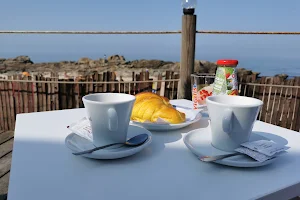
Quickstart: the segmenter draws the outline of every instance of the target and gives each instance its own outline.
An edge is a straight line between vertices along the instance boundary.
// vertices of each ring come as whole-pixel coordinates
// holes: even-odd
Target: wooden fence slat
[[[9,94],[8,89],[9,91],[8,84],[10,82],[4,82],[5,99],[6,109],[7,116],[8,126],[8,130],[11,130],[12,126],[11,121],[11,112],[10,105]]]
[[[0,82],[0,130],[6,130],[5,127],[4,123],[5,125],[4,116],[5,118],[4,111],[4,106],[5,102],[2,102],[2,86],[3,82]]]
[[[3,108],[3,113],[4,125],[5,129],[3,130],[9,130],[8,118],[7,107],[8,106],[6,102],[5,87],[5,82],[2,82],[1,87],[1,96],[3,104],[1,105],[3,105],[2,110]]]
[[[42,83],[37,83],[37,96],[38,110],[39,112],[43,111],[43,105],[42,90]],[[41,81],[41,76],[37,75],[35,79],[39,81],[40,79]]]
[[[170,98],[170,83],[171,82],[167,81],[165,83],[165,92],[164,96],[168,98]],[[165,80],[167,80],[171,79],[171,72],[170,71],[166,71],[166,75]]]
[[[101,93],[103,92],[103,84],[99,84],[98,87],[99,85],[98,90],[98,91],[96,92]],[[101,73],[102,74],[98,74],[98,79],[99,81],[103,81],[103,74]]]
[[[19,102],[18,106],[19,108],[19,113],[24,113],[23,99],[22,90],[22,83],[20,82],[17,83],[18,92],[18,96]],[[17,78],[18,80],[22,80],[22,76],[20,75],[18,75]]]
[[[266,86],[261,86],[259,90],[260,98],[259,96],[260,100],[264,101],[263,102],[263,105],[260,112],[259,116],[259,120],[260,120],[264,119],[266,107],[265,100],[266,97],[265,96]],[[265,84],[266,80],[266,77],[261,77],[260,82],[258,83],[262,84]]]
[[[295,90],[295,98],[297,102],[295,108],[294,112],[295,116],[293,125],[292,129],[296,131],[300,131],[300,89],[298,88],[296,89]],[[295,85],[300,86],[300,77],[296,77],[295,80],[296,78],[295,82]]]
[[[54,73],[51,73],[51,82],[54,82],[52,83],[51,84],[51,92],[52,90],[51,99],[51,110],[56,110],[56,104],[55,106],[56,101],[55,98],[56,100],[55,89],[55,79],[52,77],[55,77]]]
[[[271,87],[267,86],[266,85],[265,94],[266,97],[264,103],[265,104],[264,109],[264,113],[265,115],[263,119],[264,122],[270,123],[271,115],[272,100],[271,97],[272,85]],[[265,83],[268,84],[272,84],[273,80],[271,77],[269,77],[267,78]]]
[[[76,108],[79,108],[79,92],[80,94],[79,88],[79,84],[78,83],[74,85],[74,95],[75,99],[74,100],[75,102],[74,103]],[[74,81],[77,82],[78,80],[78,78],[75,78]]]
[[[113,81],[113,73],[112,72],[108,72],[109,76],[108,75],[108,80],[106,81],[111,82]],[[109,83],[109,92],[113,92],[114,90],[114,84],[113,83]]]
[[[291,88],[290,90],[290,94],[289,103],[290,103],[288,111],[287,125],[286,128],[291,129],[292,129],[293,123],[294,118],[295,120],[294,110],[296,106],[296,90]],[[293,78],[290,83],[291,86],[293,86],[297,84],[296,81],[297,80]]]
[[[38,110],[38,103],[37,88],[37,83],[33,82],[32,84],[33,92],[33,103],[34,107],[33,112],[37,112]],[[34,76],[33,75],[32,80],[36,81],[36,76]]]
[[[279,112],[278,105],[280,102],[280,98],[281,98],[280,94],[281,90],[279,87],[273,87],[272,92],[273,100],[272,107],[271,118],[270,120],[271,124],[277,125],[279,122],[280,117],[278,115]],[[274,77],[273,82],[273,84],[278,85],[280,85],[282,81],[279,77]]]
[[[284,99],[282,103],[281,116],[280,126],[286,128],[287,126],[288,111],[290,103],[289,98],[290,92],[290,88],[285,88],[284,91]],[[290,85],[290,80],[285,80],[284,83],[284,85]]]
[[[22,84],[22,88],[23,102],[23,109],[24,113],[28,113],[28,94],[27,96],[28,90],[28,86],[27,82],[23,82]],[[25,80],[28,80],[28,78],[29,77],[25,76],[24,75],[23,80],[27,81]]]
[[[89,84],[88,85],[88,93],[90,94],[94,93],[94,85],[95,84],[91,83]],[[93,79],[93,75],[90,75],[89,77],[89,81],[91,81],[92,83]]]
[[[277,109],[277,117],[276,115],[277,121],[277,125],[280,126],[282,122],[283,114],[284,105],[286,100],[286,96],[287,88],[282,87],[280,88],[279,99]],[[285,81],[282,81],[282,85],[286,84],[285,83]]]
[[[74,96],[74,86],[76,85],[72,84],[68,84],[67,96],[69,96],[68,107],[68,109],[70,109],[74,108],[75,104],[74,103],[75,94]]]
[[[95,82],[99,82],[99,78],[98,73],[94,73],[93,78],[93,79]],[[100,87],[99,83],[98,83],[94,85],[94,93],[98,93],[99,89],[99,85]]]
[[[15,111],[15,115],[20,113],[19,106],[18,90],[17,82],[12,82],[11,85],[12,83],[12,88],[14,97],[13,98]],[[18,80],[17,75],[13,75],[12,78],[14,80]]]
[[[42,95],[43,107],[43,111],[47,111],[47,97],[46,92],[47,94],[46,87],[46,83],[42,83]],[[42,76],[41,75],[41,80],[45,81],[46,79]]]
[[[33,95],[32,84],[31,82],[27,82],[27,86],[28,90],[27,94],[28,96],[28,112],[33,112],[34,108],[33,101]],[[33,79],[29,76],[28,75],[28,80],[30,81]]]
[[[50,79],[51,78],[46,78],[46,81],[50,81],[47,83],[46,83],[45,87],[46,93],[46,103],[47,101],[46,106],[47,104],[46,109],[48,111],[52,110],[51,109],[51,92],[52,94],[51,86]]]
[[[132,91],[129,91],[129,93],[135,95],[136,88],[136,84],[135,83],[131,83],[131,87],[130,87]],[[136,80],[135,79],[135,72],[132,72],[132,81]]]
[[[55,90],[55,109],[58,110],[60,109],[59,102],[59,84],[57,83],[55,83],[54,92]],[[58,76],[57,72],[56,74],[55,72],[55,77],[57,77],[57,78],[54,78],[54,81],[58,81]]]
[[[12,85],[12,82],[7,82],[8,86],[9,103],[10,107],[10,116],[11,126],[10,130],[14,130],[15,128],[15,114],[14,99],[14,93]],[[8,78],[11,80],[14,78],[11,76]]]

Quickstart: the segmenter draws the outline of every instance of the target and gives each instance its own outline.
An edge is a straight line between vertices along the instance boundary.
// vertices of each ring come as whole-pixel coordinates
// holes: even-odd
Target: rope
[[[0,34],[179,34],[181,33],[180,29],[179,31],[16,31],[2,30],[4,31],[0,31]],[[273,31],[275,32],[269,31],[196,31],[196,33],[201,34],[244,34],[265,35],[300,35],[300,32],[283,32]]]

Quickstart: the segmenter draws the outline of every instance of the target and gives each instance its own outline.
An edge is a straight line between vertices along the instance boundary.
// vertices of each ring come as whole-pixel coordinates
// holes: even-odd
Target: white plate
[[[116,159],[125,157],[133,155],[141,151],[148,146],[149,146],[152,140],[152,135],[149,131],[142,127],[137,126],[129,125],[128,131],[127,138],[130,138],[143,133],[148,134],[148,139],[142,145],[134,147],[128,147],[124,146],[120,147],[121,146],[116,146],[96,151],[95,151],[91,153],[80,155],[88,158],[99,159]],[[92,142],[75,134],[76,133],[71,133],[66,137],[65,141],[65,145],[73,152],[78,152],[94,148],[95,147]]]
[[[134,125],[142,126],[147,129],[149,130],[156,131],[161,131],[174,130],[178,129],[183,128],[192,124],[199,121],[202,117],[201,113],[199,112],[203,111],[199,109],[197,110],[193,110],[191,106],[192,104],[189,103],[193,102],[188,100],[182,99],[178,100],[170,100],[170,103],[173,105],[178,106],[175,108],[181,112],[184,112],[186,115],[186,122],[181,123],[177,124],[164,124],[145,122],[145,123],[133,121],[130,121],[131,124],[136,124]]]
[[[206,156],[225,155],[229,153],[234,153],[232,152],[228,152],[217,149],[211,145],[211,134],[210,127],[205,128],[193,130],[186,134],[183,139],[185,144],[191,152],[198,156]],[[235,155],[237,156],[233,156],[215,161],[214,162],[219,164],[236,167],[257,167],[267,165],[275,161],[278,157],[268,160],[264,162],[259,162],[245,155]],[[252,141],[264,139],[268,139],[254,132],[253,132],[250,138],[250,141]]]

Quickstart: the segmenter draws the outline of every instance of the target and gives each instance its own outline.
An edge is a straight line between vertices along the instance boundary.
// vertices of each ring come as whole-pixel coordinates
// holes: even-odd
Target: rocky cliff
[[[159,73],[163,73],[168,70],[179,72],[180,66],[179,62],[171,62],[160,60],[147,60],[143,59],[139,60],[128,61],[122,56],[118,55],[114,55],[104,59],[93,60],[87,57],[81,58],[77,61],[46,62],[44,63],[35,63],[27,56],[19,56],[15,58],[0,58],[0,74],[5,75],[9,75],[22,74],[23,72],[27,72],[32,75],[37,74],[42,74],[47,77],[51,72],[58,73],[61,79],[66,78],[71,78],[79,76],[83,76],[97,72],[99,73],[107,71],[115,71],[118,76],[126,77],[130,78],[133,71],[137,73],[143,70],[149,70],[150,76],[155,76]],[[216,64],[208,61],[196,60],[195,63],[195,72],[200,73],[215,73],[216,68]],[[249,70],[244,69],[239,67],[238,72],[240,75],[245,74],[249,74],[256,73]]]

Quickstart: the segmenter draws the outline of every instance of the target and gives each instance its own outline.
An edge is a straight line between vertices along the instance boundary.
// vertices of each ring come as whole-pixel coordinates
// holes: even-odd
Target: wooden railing
[[[175,72],[168,71],[155,77],[149,78],[149,72],[144,71],[138,74],[132,73],[131,80],[124,81],[122,77],[116,77],[115,73],[109,72],[82,77],[77,77],[74,79],[58,80],[57,76],[53,73],[51,78],[46,78],[42,76],[35,76],[31,77],[14,75],[5,80],[0,80],[0,130],[14,130],[16,114],[66,109],[78,108],[82,108],[83,104],[81,98],[85,95],[91,93],[106,92],[127,93],[134,94],[144,91],[151,91],[171,99],[176,99],[178,90],[179,74]],[[254,97],[262,100],[264,104],[259,116],[259,120],[290,129],[300,131],[300,77],[285,80],[279,77],[258,77],[253,75],[239,77],[239,89],[240,95]],[[208,83],[207,79],[214,79],[213,75],[202,75],[198,78],[204,83]]]

